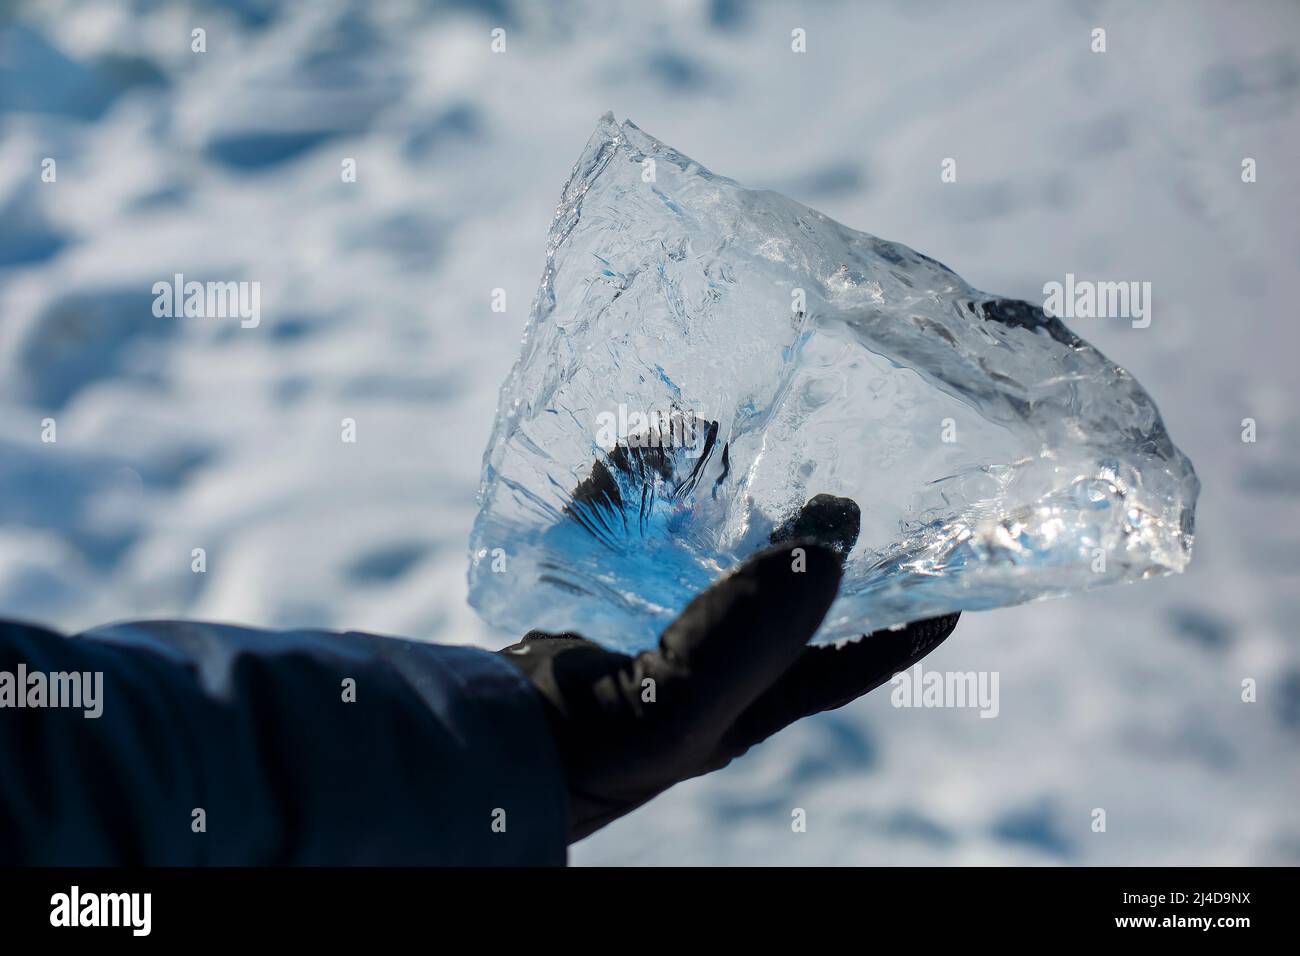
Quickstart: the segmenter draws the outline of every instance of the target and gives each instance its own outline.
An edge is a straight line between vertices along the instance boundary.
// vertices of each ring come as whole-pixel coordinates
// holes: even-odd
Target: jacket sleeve
[[[314,631],[276,632],[192,622],[148,622],[120,625],[68,638],[36,626],[0,621],[0,864],[94,865],[107,864],[561,864],[565,861],[566,793],[556,753],[536,692],[514,668],[485,651],[358,634]]]

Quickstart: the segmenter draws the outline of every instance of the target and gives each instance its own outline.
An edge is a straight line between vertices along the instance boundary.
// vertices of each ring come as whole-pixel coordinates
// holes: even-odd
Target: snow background
[[[610,109],[724,176],[777,189],[853,227],[908,244],[950,266],[979,289],[1041,301],[1043,282],[1077,277],[1153,282],[1153,326],[1134,330],[1123,320],[1075,320],[1071,326],[1144,383],[1203,481],[1194,564],[1185,576],[967,617],[926,668],[1000,672],[1001,712],[893,709],[887,691],[791,728],[721,773],[682,785],[573,849],[574,863],[805,864],[1268,864],[1300,862],[1299,423],[1295,401],[1296,287],[1300,274],[1300,7],[1292,3],[649,3],[83,2],[0,3],[0,613],[72,630],[123,618],[192,616],[270,626],[360,629],[497,648],[516,637],[490,631],[465,604],[466,542],[499,385],[515,359],[559,191],[601,112]],[[262,283],[262,322],[153,318],[151,285],[173,275]],[[939,161],[958,158],[958,183],[940,184]],[[1107,28],[1108,53],[1089,52],[1092,27]],[[341,418],[357,419],[358,443],[339,442]],[[208,53],[189,52],[192,27],[207,29]],[[191,548],[207,549],[208,573],[190,573]],[[43,417],[57,418],[57,444],[39,442]],[[489,52],[491,28],[507,29],[507,53]],[[1259,182],[1240,182],[1243,156],[1257,159]],[[344,156],[358,160],[358,183],[339,181]],[[808,832],[791,833],[791,807],[808,811]],[[57,184],[39,181],[44,156],[57,159]],[[807,30],[808,53],[790,52],[792,28]],[[1245,416],[1258,420],[1258,443],[1240,441]],[[1090,832],[1093,807],[1107,810],[1107,833]],[[1258,703],[1240,701],[1245,677],[1258,681]],[[495,287],[507,289],[507,313],[489,309]]]

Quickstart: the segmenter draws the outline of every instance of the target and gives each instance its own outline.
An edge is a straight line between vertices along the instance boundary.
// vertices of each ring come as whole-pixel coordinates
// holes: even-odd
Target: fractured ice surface
[[[991,608],[1184,569],[1190,557],[1198,482],[1188,459],[1171,443],[1153,401],[1132,377],[1035,305],[979,293],[945,266],[904,246],[857,232],[778,194],[745,188],[606,114],[572,172],[547,239],[547,261],[518,362],[505,382],[482,473],[481,509],[471,537],[470,601],[490,622],[512,630],[573,630],[620,650],[643,650],[699,589],[767,543],[768,535],[818,492],[851,497],[861,506],[861,533],[818,641],[835,640],[951,610]]]

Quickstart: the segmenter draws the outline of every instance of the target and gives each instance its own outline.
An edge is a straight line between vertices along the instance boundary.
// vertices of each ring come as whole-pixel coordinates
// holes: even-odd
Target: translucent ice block
[[[485,619],[511,630],[573,630],[620,650],[647,648],[696,591],[766,544],[770,533],[818,492],[852,497],[861,507],[861,534],[847,562],[841,592],[816,639],[826,642],[953,610],[996,607],[1184,569],[1190,557],[1198,483],[1189,460],[1172,444],[1151,398],[1131,376],[1034,304],[982,294],[938,262],[901,245],[853,230],[774,192],[750,189],[720,177],[638,129],[605,115],[574,168],[547,238],[546,265],[517,363],[505,383],[482,474],[481,509],[471,537],[470,598]]]

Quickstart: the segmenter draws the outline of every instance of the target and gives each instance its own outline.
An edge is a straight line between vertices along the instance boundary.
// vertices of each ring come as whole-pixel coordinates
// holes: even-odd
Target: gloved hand
[[[807,503],[798,518],[772,535],[774,544],[698,595],[662,634],[658,649],[632,656],[607,650],[579,635],[532,632],[499,653],[523,670],[542,695],[567,778],[570,800],[569,842],[574,842],[638,807],[677,782],[718,769],[799,718],[846,705],[924,657],[954,630],[958,614],[915,623],[896,631],[882,631],[845,646],[806,646],[836,596],[844,558],[857,539],[859,508],[849,499],[820,495]],[[802,562],[792,553],[802,547]]]

